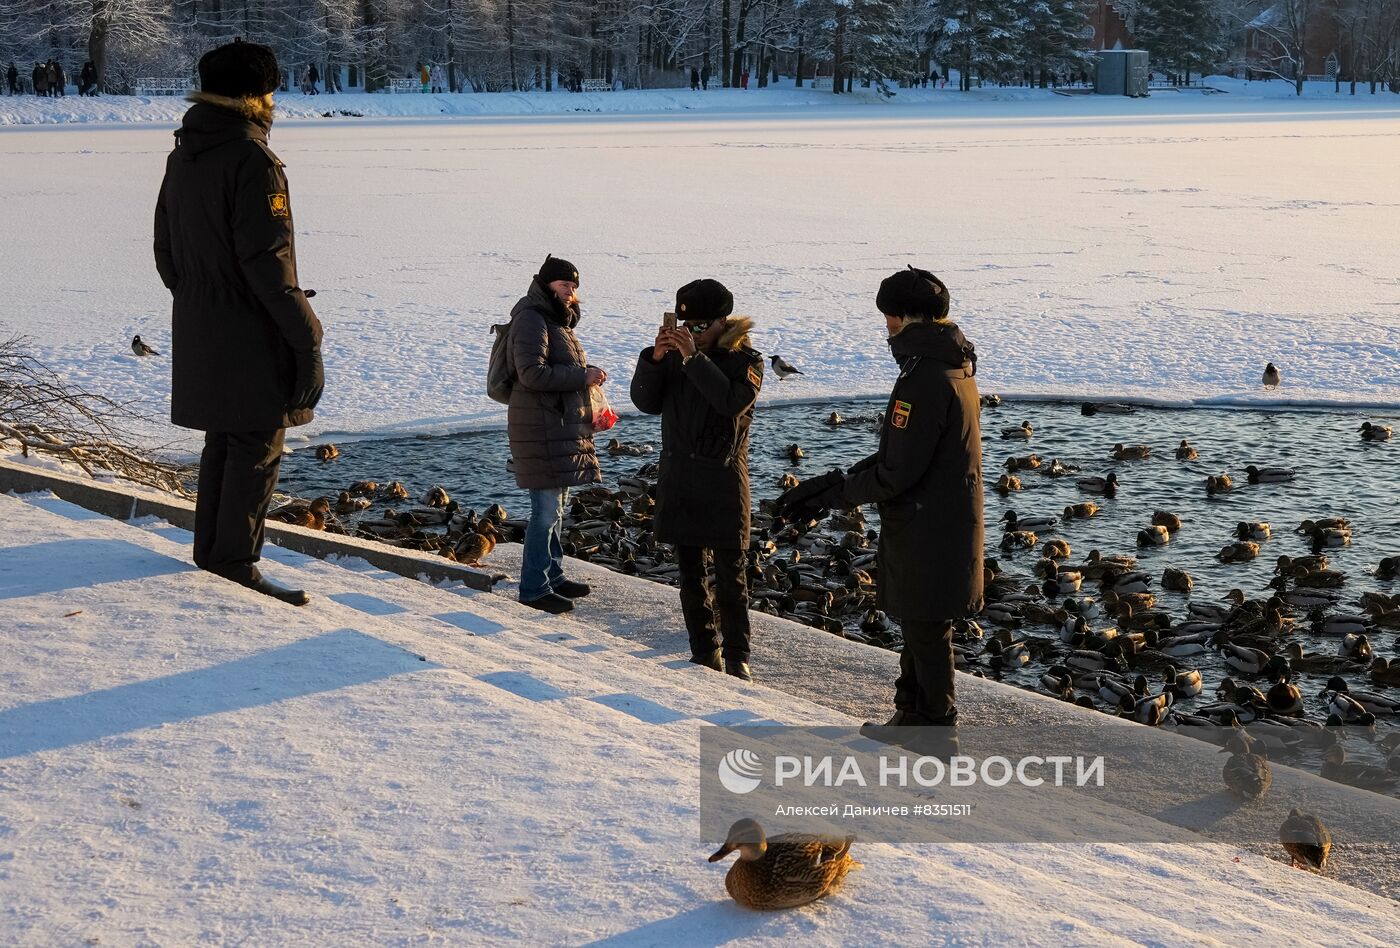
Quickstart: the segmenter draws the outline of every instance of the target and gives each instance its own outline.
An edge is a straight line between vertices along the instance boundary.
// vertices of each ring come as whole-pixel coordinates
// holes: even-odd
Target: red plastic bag
[[[592,413],[592,427],[595,432],[602,432],[613,428],[619,419],[617,414],[612,410],[608,401],[600,386],[590,386],[590,398]]]

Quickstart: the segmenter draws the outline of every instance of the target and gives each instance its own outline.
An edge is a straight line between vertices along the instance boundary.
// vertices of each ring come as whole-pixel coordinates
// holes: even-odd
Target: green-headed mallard
[[[1203,690],[1203,681],[1200,671],[1196,669],[1179,670],[1175,665],[1168,664],[1164,672],[1164,688],[1170,691],[1178,698],[1184,699],[1199,696]]]
[[[1004,440],[1024,440],[1029,441],[1033,435],[1033,427],[1029,421],[1023,421],[1021,425],[1014,427],[1002,428],[1000,437]]]
[[[1247,465],[1245,469],[1249,484],[1274,483],[1280,483],[1294,480],[1297,476],[1297,471],[1291,468],[1265,467],[1261,468],[1254,465]]]
[[[793,465],[797,464],[806,457],[805,452],[799,444],[793,443],[785,449],[784,454]]]
[[[1272,774],[1267,758],[1253,750],[1251,740],[1243,730],[1232,735],[1223,749],[1219,752],[1232,754],[1222,770],[1222,778],[1228,790],[1241,800],[1255,800],[1262,796],[1271,786]]]
[[[1238,522],[1236,529],[1236,537],[1241,540],[1264,541],[1271,538],[1271,526],[1266,522]]]
[[[1363,441],[1389,441],[1392,437],[1393,431],[1392,426],[1376,424],[1367,421],[1363,422],[1359,430]]]
[[[1137,542],[1140,547],[1161,546],[1170,542],[1170,532],[1166,527],[1154,524],[1138,531]]]
[[[1116,473],[1111,472],[1105,476],[1088,476],[1079,478],[1075,481],[1078,489],[1087,493],[1109,496],[1113,496],[1118,488],[1119,482]]]
[[[725,844],[708,859],[715,863],[737,850],[740,856],[726,874],[726,889],[735,901],[748,908],[762,910],[786,909],[805,905],[838,891],[849,871],[862,865],[849,854],[855,836],[836,838],[797,833],[783,834],[767,840],[759,823],[749,817],[737,821],[731,826]]]
[[[1013,510],[1007,510],[1001,519],[1006,525],[1005,529],[1009,532],[1026,531],[1035,531],[1044,530],[1055,526],[1059,519],[1052,516],[1037,516],[1021,517]]]
[[[1333,840],[1329,830],[1319,818],[1294,807],[1280,828],[1280,840],[1283,847],[1290,856],[1290,865],[1296,868],[1300,866],[1318,872],[1325,872]]]

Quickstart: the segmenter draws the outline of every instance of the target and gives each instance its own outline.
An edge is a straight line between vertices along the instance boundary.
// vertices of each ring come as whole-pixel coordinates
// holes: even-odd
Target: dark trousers
[[[722,649],[724,659],[732,661],[748,661],[750,652],[750,632],[747,585],[747,552],[742,550],[708,550],[700,547],[678,546],[676,551],[679,570],[681,607],[688,631],[693,656],[707,656],[717,649]],[[713,561],[715,580],[712,598],[706,584],[706,559]]]
[[[956,716],[954,697],[954,659],[952,645],[953,625],[952,621],[903,621],[904,646],[900,659],[900,674],[895,684],[895,708],[935,724],[949,724]]]
[[[259,575],[256,568],[263,542],[265,518],[278,478],[285,429],[257,432],[207,432],[199,470],[194,536],[194,562],[199,567],[237,581],[256,579]]]

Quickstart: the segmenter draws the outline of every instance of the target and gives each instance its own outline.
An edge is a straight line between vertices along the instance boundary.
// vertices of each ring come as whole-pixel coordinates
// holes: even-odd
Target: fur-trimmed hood
[[[182,125],[175,133],[177,148],[186,160],[193,161],[209,150],[234,142],[252,140],[266,145],[272,120],[271,110],[266,109],[260,99],[227,97],[205,92],[194,92],[188,98],[192,106],[185,114]]]
[[[749,347],[749,333],[753,326],[753,320],[747,316],[728,317],[725,331],[721,336],[718,343],[718,349],[736,351],[742,348]]]

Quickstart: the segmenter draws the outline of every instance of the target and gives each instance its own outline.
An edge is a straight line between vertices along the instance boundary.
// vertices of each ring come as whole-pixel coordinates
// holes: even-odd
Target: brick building
[[[1295,29],[1290,23],[1290,10],[1301,10],[1305,4],[1300,0],[1285,0],[1266,9],[1246,25],[1244,36],[1244,59],[1251,76],[1277,75],[1289,79],[1294,78],[1294,64],[1287,48]],[[1305,77],[1315,79],[1323,78],[1332,79],[1340,74],[1345,80],[1344,55],[1337,18],[1338,0],[1313,0],[1306,5],[1308,14],[1301,31],[1305,39],[1303,54],[1302,72]]]
[[[1115,6],[1112,0],[1095,0],[1090,15],[1090,20],[1093,30],[1092,48],[1096,50],[1115,49],[1132,49],[1137,46],[1124,17]]]

